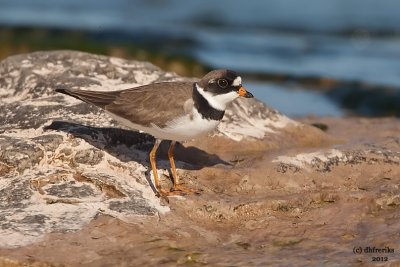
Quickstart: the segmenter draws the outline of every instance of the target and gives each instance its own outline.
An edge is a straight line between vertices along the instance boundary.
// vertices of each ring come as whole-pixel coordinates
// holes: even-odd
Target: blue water
[[[189,54],[201,62],[216,68],[228,68],[247,73],[271,73],[300,76],[328,77],[344,81],[354,81],[370,84],[400,87],[400,1],[396,0],[258,0],[246,1],[224,0],[216,1],[208,0],[196,1],[174,0],[116,0],[112,1],[98,0],[12,0],[0,0],[0,25],[55,27],[89,30],[97,32],[108,31],[122,31],[133,35],[137,40],[141,38],[160,46],[168,52]],[[343,114],[339,107],[322,95],[297,86],[295,90],[290,86],[275,86],[265,83],[252,83],[260,99],[286,113],[293,115],[313,114],[338,116]],[[186,40],[177,47],[175,40]]]
[[[288,88],[280,85],[256,82],[246,82],[245,85],[247,90],[251,91],[256,98],[262,99],[272,107],[291,117],[304,116],[317,114],[320,116],[343,116],[344,112],[333,103],[330,101],[323,95],[317,92],[303,90],[301,87],[293,88],[288,89]]]

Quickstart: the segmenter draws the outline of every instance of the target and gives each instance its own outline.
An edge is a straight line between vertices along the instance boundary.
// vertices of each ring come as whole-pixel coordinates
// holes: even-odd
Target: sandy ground
[[[394,118],[380,119],[369,119],[303,118],[304,123],[322,123],[328,127],[327,133],[337,141],[289,149],[270,148],[266,145],[240,146],[232,153],[232,144],[216,145],[199,140],[186,145],[196,145],[208,152],[215,153],[232,165],[221,164],[196,170],[179,170],[179,174],[189,187],[201,190],[200,194],[161,200],[163,205],[168,205],[172,211],[152,217],[140,216],[131,224],[106,215],[100,215],[79,231],[48,234],[42,242],[14,249],[0,249],[0,266],[383,266],[400,266],[400,188],[400,121]],[[169,187],[169,180],[164,176],[163,185]]]

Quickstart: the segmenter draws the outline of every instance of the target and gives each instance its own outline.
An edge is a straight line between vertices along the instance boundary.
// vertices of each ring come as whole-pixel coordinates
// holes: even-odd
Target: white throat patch
[[[242,84],[242,80],[240,76],[239,76],[235,78],[232,84],[232,86],[240,86]]]
[[[238,97],[240,96],[237,92],[231,91],[227,93],[223,94],[213,95],[212,93],[205,91],[196,83],[195,85],[198,92],[208,101],[209,105],[215,109],[222,111],[226,109],[227,104],[228,104]]]

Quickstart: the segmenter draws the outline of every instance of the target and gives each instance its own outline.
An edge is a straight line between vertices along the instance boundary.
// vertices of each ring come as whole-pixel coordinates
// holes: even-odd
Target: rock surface
[[[97,108],[66,96],[53,93],[58,86],[99,90],[116,90],[154,82],[188,79],[164,72],[151,64],[69,51],[35,53],[10,57],[0,63],[0,266],[18,266],[26,264],[49,266],[63,264],[75,266],[155,265],[235,265],[239,266],[292,265],[365,265],[371,262],[372,254],[353,255],[353,248],[369,246],[395,248],[395,254],[385,254],[391,264],[399,263],[400,169],[400,123],[398,119],[319,119],[320,124],[328,126],[327,134],[309,125],[317,121],[310,118],[297,123],[256,100],[238,100],[231,105],[218,129],[209,136],[178,145],[176,153],[178,173],[189,186],[203,190],[200,195],[169,198],[169,203],[156,197],[149,184],[147,155],[152,145],[153,137],[125,129]],[[164,188],[170,185],[165,144],[160,148],[158,165]]]

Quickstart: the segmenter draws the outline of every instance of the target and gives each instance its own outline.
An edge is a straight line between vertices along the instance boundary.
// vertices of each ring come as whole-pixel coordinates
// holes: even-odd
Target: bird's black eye
[[[217,82],[218,86],[224,89],[227,88],[228,84],[227,80],[225,79],[219,79]]]

